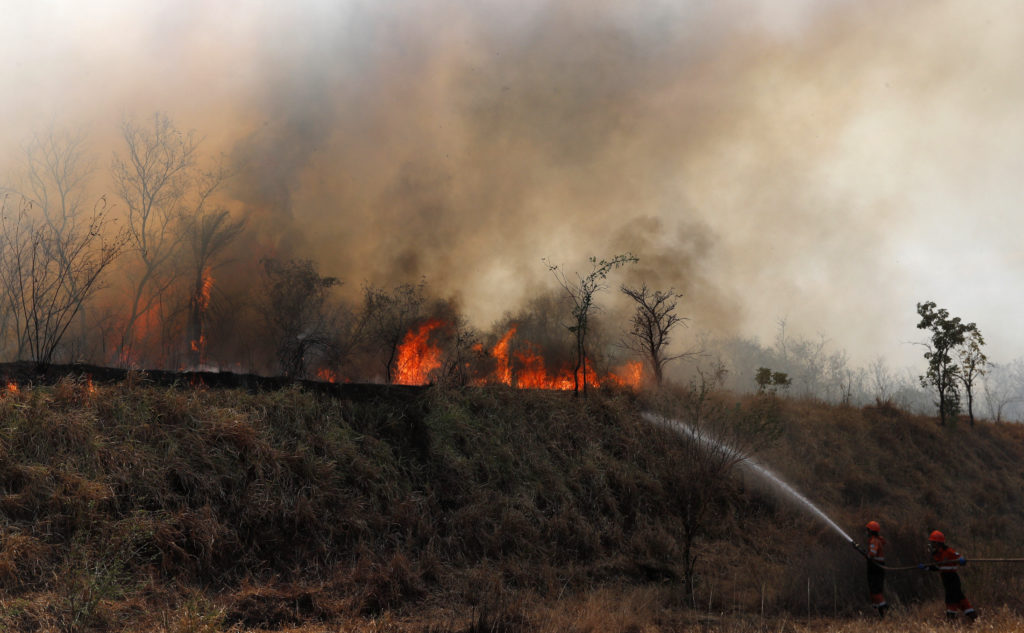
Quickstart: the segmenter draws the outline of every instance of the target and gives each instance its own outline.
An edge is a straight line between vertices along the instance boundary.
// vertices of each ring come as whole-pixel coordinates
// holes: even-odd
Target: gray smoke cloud
[[[685,292],[681,308],[696,328],[771,340],[780,318],[793,333],[825,334],[860,363],[882,354],[900,364],[918,359],[915,302],[932,300],[982,327],[996,360],[1024,354],[1014,331],[1020,306],[1014,295],[1024,269],[1016,236],[1020,227],[1023,77],[1015,66],[1024,46],[1024,5],[1014,2],[686,1],[375,1],[75,3],[57,1],[11,6],[0,28],[3,128],[0,143],[7,157],[30,130],[52,122],[87,130],[101,158],[113,151],[121,116],[145,117],[159,110],[206,136],[205,149],[225,154],[237,173],[228,191],[230,208],[250,214],[259,246],[269,254],[312,258],[354,292],[363,281],[387,285],[426,278],[435,293],[457,298],[469,317],[482,328],[554,281],[541,258],[586,273],[588,259],[632,250],[642,261],[612,280]]]

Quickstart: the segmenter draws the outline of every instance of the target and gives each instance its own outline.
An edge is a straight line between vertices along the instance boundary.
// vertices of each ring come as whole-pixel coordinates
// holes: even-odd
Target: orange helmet
[[[878,522],[872,520],[867,523],[865,527],[868,531],[879,532],[880,530],[880,526]]]
[[[945,538],[943,533],[937,530],[930,533],[928,540],[931,542],[940,543],[945,543]]]

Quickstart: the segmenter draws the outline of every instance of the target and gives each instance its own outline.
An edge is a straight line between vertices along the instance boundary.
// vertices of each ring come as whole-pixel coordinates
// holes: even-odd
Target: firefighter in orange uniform
[[[928,542],[933,564],[927,566],[927,569],[940,572],[945,594],[946,616],[948,620],[956,620],[958,612],[962,612],[971,622],[977,618],[977,612],[964,594],[958,572],[958,567],[966,564],[966,558],[946,544],[944,534],[936,530],[929,535]],[[924,564],[918,567],[925,568]]]
[[[872,519],[866,525],[868,547],[865,553],[867,560],[867,578],[869,592],[873,607],[880,617],[884,617],[888,605],[884,595],[885,571],[884,567],[885,559],[884,554],[885,540],[880,534],[880,524]]]

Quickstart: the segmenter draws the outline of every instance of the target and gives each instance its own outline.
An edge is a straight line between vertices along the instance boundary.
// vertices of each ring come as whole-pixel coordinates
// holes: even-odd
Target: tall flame
[[[509,358],[509,349],[511,340],[517,329],[514,324],[490,351],[491,356],[495,358],[497,362],[495,373],[496,381],[502,384],[512,385],[512,373]]]
[[[410,330],[405,336],[398,349],[398,355],[393,383],[404,385],[420,385],[429,383],[430,373],[441,366],[442,350],[429,342],[430,334],[435,330],[443,326],[444,322],[438,319],[432,319],[422,324],[415,330]]]

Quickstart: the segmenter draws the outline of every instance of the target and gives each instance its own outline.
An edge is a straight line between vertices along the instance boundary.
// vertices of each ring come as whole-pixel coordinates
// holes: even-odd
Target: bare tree
[[[127,237],[122,231],[107,236],[109,221],[107,207],[101,204],[94,209],[89,222],[82,227],[72,226],[58,229],[52,224],[32,214],[34,204],[24,199],[17,209],[8,208],[6,196],[0,208],[0,292],[13,316],[19,359],[24,355],[42,366],[50,364],[69,327],[81,310],[86,301],[100,288],[100,276],[122,251]]]
[[[638,258],[629,253],[615,255],[611,260],[599,260],[590,256],[591,272],[585,276],[575,273],[576,280],[571,280],[560,265],[552,265],[547,259],[543,260],[573,303],[572,312],[573,324],[565,327],[575,336],[574,393],[579,394],[581,387],[585,395],[587,388],[587,362],[586,344],[591,312],[595,309],[593,300],[596,293],[606,288],[607,275],[613,270],[626,264],[638,262]]]
[[[117,192],[126,205],[130,248],[137,256],[141,270],[132,281],[131,297],[121,339],[120,350],[122,361],[127,362],[138,342],[137,324],[141,317],[160,307],[168,290],[177,282],[183,271],[178,264],[178,255],[192,218],[199,216],[205,209],[211,196],[223,182],[225,174],[220,168],[204,173],[198,166],[200,140],[192,133],[182,133],[165,114],[158,113],[153,117],[151,126],[143,126],[126,119],[122,124],[122,135],[125,145],[125,156],[114,156],[112,169]]]
[[[86,152],[84,135],[69,132],[51,127],[43,131],[35,133],[24,149],[24,170],[7,188],[0,188],[30,202],[37,220],[47,224],[52,235],[63,236],[72,230],[81,230],[90,219],[90,206],[86,202],[88,182],[94,170],[93,162]],[[62,266],[69,267],[69,254],[58,251],[46,254],[61,261]],[[61,249],[63,240],[54,240],[47,247]],[[82,326],[83,339],[78,345],[84,345],[84,336],[87,331],[84,320],[78,319]],[[100,204],[106,204],[101,197]]]
[[[197,367],[204,362],[204,356],[206,340],[205,333],[205,322],[213,280],[212,271],[224,262],[218,260],[226,248],[241,234],[245,226],[245,219],[232,219],[229,212],[223,209],[208,211],[201,210],[189,220],[190,228],[188,235],[192,255],[193,279],[189,300],[189,309],[186,329],[189,347],[189,359],[192,367]]]
[[[666,350],[671,341],[670,332],[678,324],[686,325],[686,318],[678,316],[675,312],[678,301],[683,296],[670,289],[665,292],[657,290],[649,290],[645,283],[639,288],[621,286],[621,291],[634,300],[637,305],[631,320],[631,328],[627,333],[628,338],[623,341],[623,346],[646,358],[654,373],[655,383],[660,386],[663,381],[665,365],[673,360],[695,356],[698,352],[691,350],[675,354],[667,354]]]
[[[959,378],[964,387],[967,400],[969,423],[973,428],[975,421],[973,409],[975,385],[978,379],[985,375],[988,362],[986,355],[981,351],[984,341],[982,334],[976,327],[968,327],[963,344],[957,350],[957,356],[960,366]]]
[[[645,418],[678,434],[678,444],[669,436],[665,437],[666,446],[676,455],[666,463],[654,466],[670,469],[663,476],[674,483],[672,502],[676,506],[671,509],[681,517],[680,521],[684,588],[687,598],[694,599],[699,541],[708,536],[719,522],[719,515],[739,492],[732,475],[748,458],[755,448],[767,444],[779,435],[778,421],[773,409],[757,407],[742,410],[729,405],[716,394],[724,382],[727,371],[719,365],[706,370],[698,367],[689,388],[677,394],[667,394],[660,407],[667,413],[663,416],[644,413]]]
[[[327,353],[332,337],[332,321],[327,301],[330,290],[341,283],[337,278],[320,276],[312,260],[294,260],[283,263],[273,259],[264,259],[263,312],[269,332],[275,345],[275,354],[281,370],[288,378],[300,378],[304,376],[309,355],[317,351]]]
[[[407,331],[422,316],[425,294],[426,281],[422,280],[417,284],[400,284],[390,291],[369,285],[364,286],[363,316],[366,320],[367,334],[371,343],[377,345],[383,352],[383,362],[385,369],[385,380],[389,385],[392,381],[394,365],[399,347]]]
[[[1019,358],[1009,363],[1003,364],[989,364],[990,370],[983,376],[983,390],[985,399],[991,419],[997,422],[1003,422],[1009,410],[1011,417],[1014,406],[1024,402],[1024,359]]]

